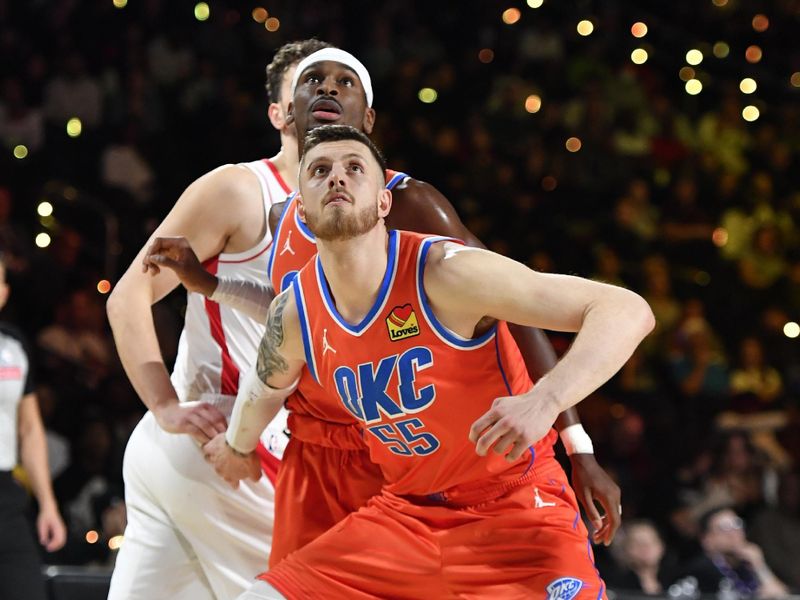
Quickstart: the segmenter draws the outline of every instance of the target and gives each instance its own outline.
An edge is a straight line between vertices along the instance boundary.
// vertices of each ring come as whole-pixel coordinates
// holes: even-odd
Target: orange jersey
[[[315,409],[326,414],[338,414],[338,420],[356,419],[360,424],[373,461],[380,465],[387,483],[386,490],[399,495],[430,495],[466,502],[474,495],[481,495],[494,486],[512,485],[529,470],[538,453],[552,456],[553,430],[516,463],[511,464],[503,457],[492,452],[486,457],[479,457],[467,436],[472,423],[487,411],[496,397],[525,393],[532,387],[523,360],[504,322],[498,324],[476,339],[464,339],[445,328],[436,318],[429,304],[422,284],[426,257],[432,244],[450,239],[406,232],[389,231],[387,269],[375,305],[359,325],[348,324],[338,313],[329,292],[319,257],[305,266],[292,283],[303,335],[308,373],[319,384],[324,394],[314,395]]]

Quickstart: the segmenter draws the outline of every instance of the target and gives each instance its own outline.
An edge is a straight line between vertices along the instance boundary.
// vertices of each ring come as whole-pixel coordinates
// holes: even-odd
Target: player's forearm
[[[519,348],[531,380],[536,382],[553,368],[557,362],[557,356],[545,333],[539,329],[509,323],[508,327]],[[561,431],[571,425],[580,423],[580,418],[577,411],[573,406],[559,414],[555,424],[556,430]]]
[[[537,396],[552,402],[561,412],[573,406],[601,386],[621,368],[647,334],[653,329],[655,322],[651,309],[641,297],[621,288],[615,288],[613,292],[605,294],[588,308],[572,346],[553,369],[539,381],[536,387]]]
[[[124,369],[135,390],[149,410],[155,411],[177,402],[177,396],[162,357],[155,329],[150,301],[141,294],[129,293],[118,287],[109,299],[107,305],[107,312],[119,356]]]
[[[285,388],[279,389],[273,388],[262,381],[256,372],[256,368],[252,367],[245,375],[239,389],[225,437],[228,445],[240,454],[247,454],[255,450],[262,432],[278,413],[285,400],[296,387],[297,381]]]
[[[252,281],[237,280],[225,278],[217,278],[217,285],[210,296],[211,300],[230,307],[245,314],[259,323],[265,323],[270,304],[275,296],[272,286],[264,286]]]
[[[27,410],[37,409],[37,414],[26,417],[26,422],[20,425],[20,460],[29,478],[32,489],[41,509],[48,507],[55,507],[56,503],[51,484],[48,464],[46,439],[43,426],[38,416],[38,409],[35,405],[36,399],[33,395],[24,397],[23,402],[32,404]]]

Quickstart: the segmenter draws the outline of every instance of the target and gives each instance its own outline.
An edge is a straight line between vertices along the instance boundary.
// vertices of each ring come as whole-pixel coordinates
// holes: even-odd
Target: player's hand
[[[223,432],[203,446],[204,457],[212,465],[217,473],[236,490],[239,486],[239,482],[243,479],[259,480],[261,476],[261,465],[254,451],[244,456],[235,452],[227,443]]]
[[[217,277],[207,272],[200,262],[187,239],[183,237],[156,237],[146,251],[143,260],[143,272],[151,271],[154,275],[160,273],[160,268],[165,267],[171,269],[178,277],[185,288],[190,291],[200,293],[208,297],[212,295],[218,284]]]
[[[41,507],[37,518],[36,524],[39,541],[44,548],[49,552],[53,552],[63,547],[66,540],[66,528],[64,523],[54,502],[52,505],[48,505]]]
[[[202,445],[208,442],[220,433],[224,433],[227,429],[227,420],[224,414],[217,408],[210,404],[203,402],[187,402],[181,403],[175,402],[162,408],[154,410],[154,415],[160,427],[170,433],[181,433],[189,435]]]
[[[607,546],[611,543],[621,523],[622,508],[621,503],[621,492],[619,487],[597,462],[593,454],[581,454],[577,453],[570,456],[572,485],[577,497],[593,525],[595,530],[592,536],[594,543],[602,543]],[[595,500],[601,505],[604,511],[602,517],[595,504]]]
[[[545,436],[549,431],[561,410],[553,402],[536,397],[535,388],[530,392],[522,395],[498,398],[494,401],[490,410],[473,423],[468,438],[475,444],[477,455],[485,456],[490,449],[499,454],[505,454],[508,461],[513,462],[519,459],[531,445]]]

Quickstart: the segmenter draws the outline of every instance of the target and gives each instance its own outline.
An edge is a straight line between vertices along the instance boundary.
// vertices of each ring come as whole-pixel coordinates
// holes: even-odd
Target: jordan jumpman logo
[[[535,492],[534,505],[535,508],[539,508],[551,506],[556,506],[556,502],[544,502],[540,496],[539,491],[537,486],[534,489]]]
[[[282,255],[288,252],[292,255],[296,255],[290,244],[292,231],[291,229],[288,233],[285,243],[279,255]]]
[[[337,351],[331,346],[330,345],[327,340],[327,329],[326,327],[323,331],[323,357],[327,351],[330,351],[335,354]]]

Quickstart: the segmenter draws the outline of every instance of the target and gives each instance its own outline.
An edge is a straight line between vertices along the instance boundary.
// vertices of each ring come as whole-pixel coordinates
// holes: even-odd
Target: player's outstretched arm
[[[275,295],[271,285],[262,285],[253,281],[219,277],[210,273],[204,269],[188,240],[180,235],[175,237],[156,237],[147,249],[143,261],[143,268],[159,272],[163,267],[173,271],[187,290],[201,294],[220,304],[226,305],[245,314],[260,323],[265,323],[269,306]]]
[[[571,460],[572,482],[577,496],[594,526],[593,539],[598,543],[610,544],[621,522],[620,488],[595,460],[591,440],[582,427],[577,409],[571,406],[558,415],[555,424]],[[463,240],[470,247],[485,248],[479,239],[471,233],[461,220],[451,203],[433,186],[421,181],[409,178],[394,189],[395,204],[386,221],[389,227],[452,237]],[[552,369],[556,363],[557,357],[546,335],[539,329],[509,323],[509,329],[519,348],[531,379],[536,381]],[[601,516],[595,504],[595,500],[603,507],[605,514]]]
[[[257,480],[260,476],[260,466],[254,451],[258,443],[260,434],[278,413],[284,401],[295,388],[305,362],[298,316],[291,288],[276,297],[269,310],[266,325],[266,330],[259,347],[256,363],[245,375],[239,389],[227,431],[219,434],[204,447],[205,457],[214,467],[218,474],[235,488],[241,479],[250,478]]]
[[[577,332],[573,345],[550,372],[527,393],[519,396],[497,399],[490,410],[473,425],[470,436],[476,443],[476,451],[483,456],[496,443],[496,451],[504,453],[510,449],[509,460],[517,460],[530,445],[545,435],[560,411],[579,402],[614,375],[628,359],[641,341],[654,327],[655,321],[650,307],[640,296],[626,289],[571,276],[537,273],[514,261],[485,250],[471,249],[452,243],[441,243],[432,247],[426,267],[424,285],[434,311],[443,324],[460,334],[470,336],[475,325],[485,316],[550,330]]]
[[[116,286],[107,303],[107,311],[120,359],[131,382],[143,402],[154,414],[160,426],[168,432],[191,434],[199,443],[205,443],[220,431],[224,431],[226,423],[224,416],[218,409],[206,403],[179,405],[159,348],[151,307],[177,286],[178,280],[173,271],[143,269],[142,264],[149,241],[134,260]],[[191,184],[181,196],[169,214],[153,234],[153,238],[183,235],[202,261],[222,252],[230,238],[236,234],[245,215],[252,209],[253,197],[260,198],[260,188],[254,174],[240,167],[230,166],[212,171]]]

